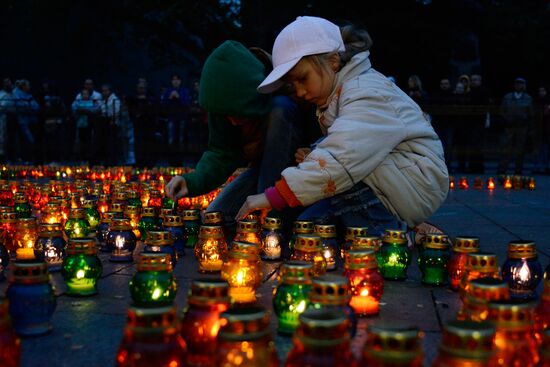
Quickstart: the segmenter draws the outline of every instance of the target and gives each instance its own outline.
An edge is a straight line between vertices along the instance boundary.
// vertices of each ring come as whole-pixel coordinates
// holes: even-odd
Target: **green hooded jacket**
[[[203,154],[194,171],[184,175],[188,189],[188,196],[197,196],[208,192],[222,185],[234,170],[247,164],[243,148],[245,141],[240,127],[232,125],[226,117],[230,116],[244,119],[261,121],[271,111],[271,96],[258,93],[256,88],[264,79],[268,72],[260,61],[245,47],[241,43],[234,41],[226,41],[213,51],[204,64],[200,81],[199,98],[199,103],[208,113],[208,119],[209,137],[207,150]]]

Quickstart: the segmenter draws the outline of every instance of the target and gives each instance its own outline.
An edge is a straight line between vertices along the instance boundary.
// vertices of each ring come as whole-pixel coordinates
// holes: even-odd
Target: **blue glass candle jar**
[[[21,262],[17,261],[12,264],[12,269],[7,290],[6,295],[10,302],[10,313],[14,328],[19,335],[26,336],[30,336],[46,334],[52,330],[51,318],[56,307],[56,300],[49,276],[46,262]]]
[[[535,292],[536,288],[542,279],[543,273],[542,266],[538,260],[535,243],[532,241],[513,241],[508,244],[508,257],[501,269],[503,280],[507,281],[509,285],[511,298],[516,298],[529,299],[535,296]]]
[[[38,228],[38,238],[34,246],[34,257],[40,261],[45,261],[48,265],[49,271],[57,271],[61,270],[61,266],[65,257],[65,251],[67,244],[64,238],[63,239],[62,227],[60,223],[54,224],[40,224]]]
[[[98,226],[96,233],[96,237],[98,242],[100,252],[111,252],[112,250],[107,246],[106,241],[106,237],[109,231],[109,225],[112,219],[116,217],[116,213],[112,212],[103,212],[101,215],[101,220]]]
[[[178,255],[184,256],[184,249],[185,245],[184,236],[184,224],[181,216],[177,215],[166,215],[163,220],[163,229],[171,233],[171,235],[173,242],[173,246]]]
[[[284,238],[281,230],[282,222],[280,218],[266,217],[264,222],[262,226],[262,230],[260,235],[262,244],[261,258],[264,260],[276,260],[280,259],[282,250],[282,246],[284,242]]]
[[[197,210],[184,210],[182,218],[184,222],[184,228],[183,237],[184,247],[193,249],[197,243],[199,238],[200,218],[200,212]],[[223,227],[219,226],[221,227],[223,232]]]
[[[341,263],[341,259],[340,254],[337,238],[336,225],[315,225],[315,234],[319,236],[321,239],[322,252],[327,264],[327,271],[335,270]]]
[[[112,250],[109,260],[115,262],[133,262],[133,252],[136,246],[136,238],[133,232],[129,220],[125,218],[113,218],[109,226],[109,231],[106,237],[106,246]]]
[[[429,285],[441,286],[447,284],[449,275],[447,268],[447,264],[450,257],[450,249],[448,237],[446,235],[436,234],[428,234],[424,239],[422,249],[419,254],[418,259],[418,265],[422,275],[422,283]]]
[[[145,240],[145,244],[143,249],[143,253],[161,253],[169,255],[170,257],[172,267],[176,266],[178,260],[178,256],[174,248],[173,244],[174,242],[171,233],[168,231],[149,231],[147,239]]]
[[[63,263],[62,274],[67,286],[67,290],[66,294],[73,296],[88,296],[97,294],[97,282],[102,274],[102,265],[101,261],[98,257],[94,239],[70,239],[67,249],[67,256]]]
[[[392,280],[405,280],[407,277],[407,269],[410,264],[411,258],[407,245],[407,240],[405,235],[405,231],[399,230],[386,230],[382,239],[382,245],[380,249],[377,253],[377,260],[380,272],[385,279]]]

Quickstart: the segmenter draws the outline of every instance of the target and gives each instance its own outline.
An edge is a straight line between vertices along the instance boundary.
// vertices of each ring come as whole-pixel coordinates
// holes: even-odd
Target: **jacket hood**
[[[250,118],[260,117],[268,114],[271,108],[271,96],[258,93],[256,88],[263,80],[267,73],[264,65],[246,48],[241,43],[234,41],[226,41],[215,49],[205,62],[200,79],[199,104],[210,113],[233,117]]]

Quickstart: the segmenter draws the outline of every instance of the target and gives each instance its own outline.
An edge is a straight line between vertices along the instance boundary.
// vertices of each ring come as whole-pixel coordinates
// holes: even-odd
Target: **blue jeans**
[[[346,227],[368,227],[368,233],[372,235],[381,236],[385,229],[398,229],[403,228],[403,224],[389,212],[369,187],[362,182],[360,182],[346,192],[319,201],[309,207],[299,216],[298,220],[307,220],[315,222],[317,224],[335,224]]]

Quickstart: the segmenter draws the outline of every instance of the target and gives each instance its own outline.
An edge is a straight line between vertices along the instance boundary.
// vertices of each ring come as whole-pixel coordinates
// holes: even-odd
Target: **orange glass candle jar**
[[[16,230],[14,238],[16,249],[16,256],[18,260],[31,260],[35,258],[34,253],[34,247],[36,242],[38,238],[36,218],[21,218],[17,220],[16,226]]]
[[[248,242],[253,243],[261,247],[260,231],[260,227],[258,222],[253,220],[242,220],[238,221],[236,229],[236,234],[233,241]]]
[[[18,367],[20,363],[21,352],[20,349],[20,340],[12,327],[9,312],[9,307],[8,300],[3,297],[0,297],[0,364],[4,367]]]
[[[194,249],[194,254],[199,264],[199,272],[205,273],[212,272],[217,272],[221,271],[222,264],[227,252],[227,244],[224,237],[222,226],[201,226],[199,230],[199,239]]]
[[[40,223],[47,224],[62,223],[63,217],[62,218],[61,208],[59,204],[54,202],[47,203],[42,211],[42,214],[40,218]]]
[[[289,353],[284,367],[300,367],[304,366],[327,367],[356,367],[358,364],[351,352],[350,343],[351,339],[348,332],[349,322],[343,313],[332,310],[308,310],[300,316],[300,324],[293,338],[293,348]]]
[[[218,334],[218,345],[216,355],[216,360],[217,366],[231,367],[244,366],[279,367],[279,362],[269,327],[270,323],[268,314],[266,310],[260,307],[248,307],[231,309],[221,314],[221,328]]]
[[[242,245],[247,245],[253,248],[253,252],[248,249],[244,251],[238,242],[234,242],[235,245],[229,253],[221,268],[221,277],[229,283],[229,295],[234,303],[251,303],[256,301],[255,291],[260,286],[263,279],[263,273],[259,256],[259,248],[253,244],[243,243],[239,243]]]
[[[493,278],[480,278],[471,281],[468,291],[464,298],[462,307],[458,314],[457,319],[460,320],[467,320],[477,322],[485,321],[488,316],[488,306],[489,302],[510,300],[510,294],[508,285],[505,281]]]
[[[535,367],[539,360],[539,356],[536,339],[534,333],[534,303],[523,301],[502,301],[489,303],[489,310],[488,321],[494,324],[496,328],[495,343],[495,354],[491,359],[489,367],[505,366],[507,367],[512,366]]]
[[[15,242],[15,238],[17,218],[17,214],[14,212],[4,212],[0,214],[0,233],[4,240],[4,244],[6,248],[10,253],[14,253],[17,248],[17,243]]]
[[[495,335],[495,327],[488,322],[477,323],[466,321],[452,321],[445,325],[443,331],[442,342],[439,348],[439,354],[433,363],[431,367],[487,367],[489,360],[493,354],[493,343]]]
[[[139,229],[139,222],[141,218],[141,207],[136,206],[132,205],[127,205],[124,212],[124,218],[129,219],[131,227],[132,227],[132,231],[136,237],[137,241],[141,239],[141,233]]]
[[[296,239],[294,252],[291,257],[291,260],[305,261],[308,262],[313,263],[313,276],[319,276],[325,274],[327,266],[325,258],[322,253],[321,238],[314,235],[297,235]]]
[[[230,299],[228,295],[229,286],[227,282],[219,279],[196,279],[192,281],[187,303],[187,307],[184,310],[181,322],[181,334],[185,341],[188,347],[188,352],[186,361],[188,366],[193,367],[216,367],[215,360],[215,356],[217,348],[217,337],[220,327],[220,314],[228,309],[230,304]]]
[[[469,288],[469,284],[472,280],[487,277],[498,279],[501,279],[496,254],[478,252],[480,253],[472,253],[468,254],[466,265],[466,269],[462,278],[459,284],[459,292],[462,300],[467,293]]]
[[[341,248],[341,257],[344,258],[344,252],[350,249],[352,246],[356,237],[363,237],[368,236],[368,228],[366,227],[347,227],[346,230],[345,239],[344,243]]]
[[[378,325],[374,325],[369,328],[367,334],[367,339],[363,353],[363,365],[370,367],[423,367],[423,353],[421,345],[421,334],[417,328],[413,327],[406,327]]]
[[[360,316],[372,316],[379,313],[379,302],[383,293],[384,287],[383,279],[379,272],[375,254],[373,250],[352,250],[346,252],[344,276],[346,276],[350,282],[351,287],[350,292],[352,296],[350,303],[356,314]]]
[[[458,290],[460,281],[463,276],[466,269],[468,254],[478,252],[479,250],[479,240],[477,237],[465,236],[459,236],[455,238],[450,257],[447,265],[449,274],[450,284],[450,288],[453,290]]]

